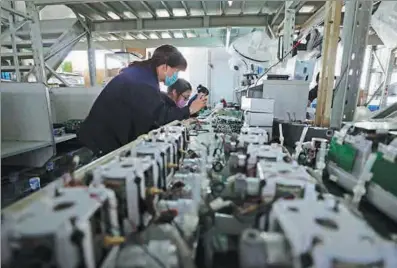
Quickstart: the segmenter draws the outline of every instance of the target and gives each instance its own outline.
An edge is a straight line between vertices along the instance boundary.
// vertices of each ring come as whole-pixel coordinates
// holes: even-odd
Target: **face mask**
[[[178,102],[177,100],[177,106],[180,108],[186,107],[185,106],[187,102],[187,101],[182,98],[182,100],[181,98]]]
[[[164,82],[165,86],[170,86],[176,82],[178,78],[178,74],[177,72],[173,72],[175,73],[171,76],[167,76],[166,74],[165,80]]]

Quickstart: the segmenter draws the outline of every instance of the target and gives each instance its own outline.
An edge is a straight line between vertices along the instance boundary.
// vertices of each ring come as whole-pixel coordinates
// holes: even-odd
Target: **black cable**
[[[334,101],[336,93],[338,92],[339,88],[340,85],[342,80],[343,80],[345,75],[346,75],[348,67],[348,65],[346,65],[346,66],[340,77],[340,78],[337,84],[334,88],[332,97],[331,108],[333,108]]]
[[[289,52],[284,55],[280,60],[271,66],[262,74],[258,77],[254,85],[254,86],[258,86],[257,85],[260,79],[264,77],[272,68],[276,66],[284,60],[288,55],[292,53],[301,42],[299,40],[292,48]]]
[[[238,55],[248,60],[258,63],[265,63],[269,61],[267,60],[262,61],[254,59],[250,57],[244,55],[236,49],[234,45],[232,46],[236,53],[240,54]],[[248,70],[248,66],[247,63],[245,63],[247,68]]]

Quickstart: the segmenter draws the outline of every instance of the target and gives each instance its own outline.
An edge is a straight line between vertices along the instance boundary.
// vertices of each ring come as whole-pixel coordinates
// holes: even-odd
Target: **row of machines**
[[[85,170],[82,179],[78,179],[73,168],[77,159],[71,161],[69,171],[56,183],[41,190],[39,196],[23,206],[2,212],[2,266],[7,267],[78,268],[115,267],[120,268],[151,267],[155,268],[224,267],[214,265],[219,234],[238,237],[235,250],[238,257],[238,268],[289,267],[295,268],[306,267],[376,267],[397,268],[397,244],[392,240],[379,236],[364,220],[357,209],[358,190],[354,191],[353,199],[341,199],[330,194],[322,182],[322,175],[326,173],[328,162],[338,164],[335,145],[342,146],[337,132],[330,143],[323,139],[316,139],[304,144],[302,137],[292,155],[283,145],[282,133],[279,138],[280,142],[271,144],[268,133],[263,129],[244,126],[234,126],[226,132],[219,125],[225,117],[221,114],[209,120],[205,119],[190,124],[182,123],[171,124],[152,131],[132,144]],[[389,158],[394,143],[380,145],[374,162]],[[365,160],[364,169],[372,172]],[[203,248],[202,254],[198,254],[199,248]]]

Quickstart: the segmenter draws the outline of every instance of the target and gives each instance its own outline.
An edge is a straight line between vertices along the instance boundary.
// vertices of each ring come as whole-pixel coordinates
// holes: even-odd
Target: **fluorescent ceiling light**
[[[113,12],[112,11],[108,11],[110,12],[107,12],[107,15],[111,17],[113,19],[118,20],[121,18]]]
[[[147,39],[146,36],[142,35],[144,34],[139,33],[136,37],[139,39]]]
[[[180,17],[187,16],[187,14],[185,10],[186,9],[174,8],[172,11],[174,15],[175,16]]]
[[[299,11],[299,13],[310,13],[314,11],[315,7],[316,6],[308,5],[304,5]]]
[[[167,10],[163,9],[159,9],[157,10],[156,11],[156,15],[159,17],[169,17],[169,12],[168,14]]]
[[[161,38],[165,39],[169,39],[172,38],[170,34],[166,32],[162,32],[164,33],[161,33]]]
[[[229,8],[231,5],[232,7],[233,1],[228,1]]]
[[[124,11],[123,14],[125,16],[128,18],[135,18],[135,16],[131,13],[133,12],[128,11]]]
[[[183,33],[179,32],[175,32],[174,35],[175,38],[184,38],[184,37]]]
[[[194,33],[188,32],[186,33],[188,34],[186,34],[188,38],[193,38],[197,37]]]
[[[149,37],[152,39],[159,39],[158,35],[154,33],[150,33]]]

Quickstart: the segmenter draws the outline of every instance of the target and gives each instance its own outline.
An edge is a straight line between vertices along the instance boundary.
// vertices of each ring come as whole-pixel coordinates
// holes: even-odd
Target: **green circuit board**
[[[354,148],[351,144],[347,143],[341,144],[343,145],[338,144],[337,139],[336,137],[333,137],[331,141],[328,155],[328,159],[333,162],[337,164],[337,166],[348,172],[352,172],[356,157],[357,153],[357,149]]]
[[[383,153],[379,152],[377,154],[377,158],[371,170],[373,174],[372,181],[377,184],[382,188],[397,197],[397,161],[391,162],[383,158]]]

